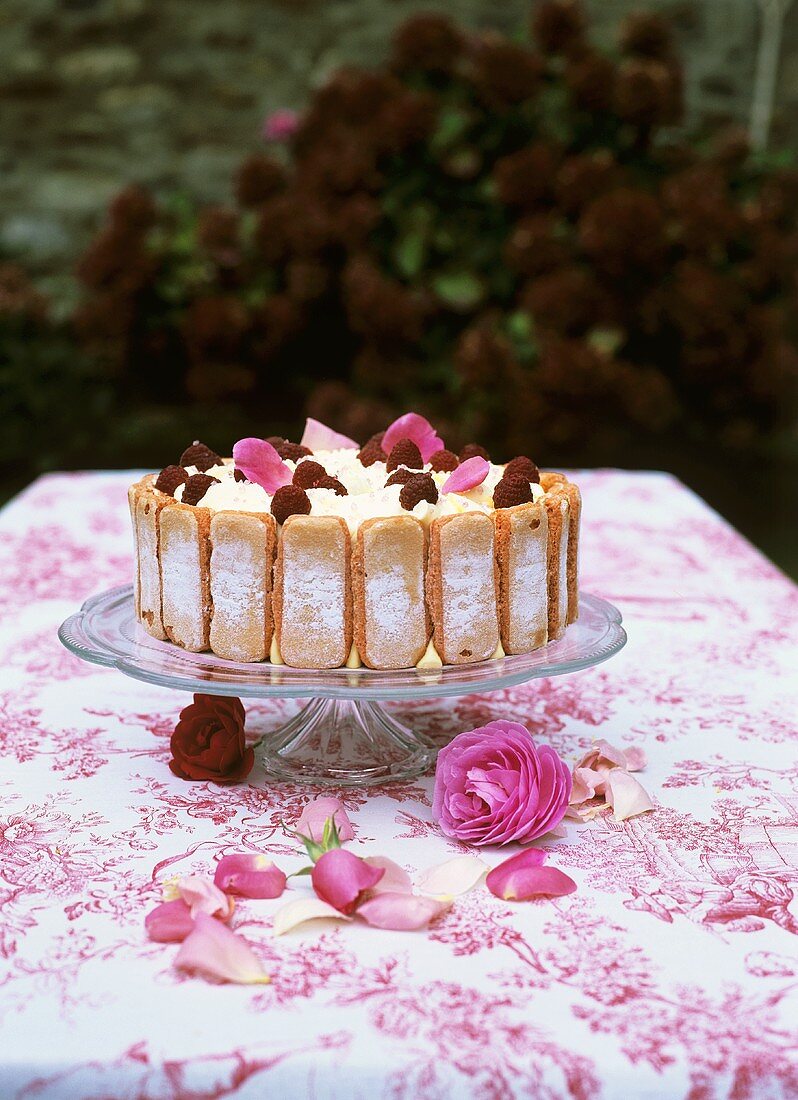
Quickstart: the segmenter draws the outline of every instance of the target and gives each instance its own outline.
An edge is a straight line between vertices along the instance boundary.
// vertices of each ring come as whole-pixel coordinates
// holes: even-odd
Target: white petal
[[[273,930],[275,935],[281,935],[291,930],[300,924],[308,921],[322,919],[350,920],[351,919],[329,904],[316,897],[306,897],[290,901],[276,912],[273,919]]]
[[[490,868],[484,861],[473,855],[463,855],[454,857],[423,872],[415,883],[418,891],[428,895],[454,897],[466,893],[476,885]]]

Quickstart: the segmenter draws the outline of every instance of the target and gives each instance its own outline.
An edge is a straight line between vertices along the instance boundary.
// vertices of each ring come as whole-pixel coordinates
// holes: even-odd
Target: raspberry
[[[494,508],[507,508],[529,502],[533,499],[530,484],[526,477],[511,474],[503,476],[494,489],[493,500]]]
[[[421,473],[411,477],[403,487],[400,493],[400,504],[406,510],[411,511],[421,500],[425,500],[432,504],[438,503],[438,491],[434,481],[429,473]]]
[[[295,514],[306,515],[311,512],[311,502],[304,489],[295,485],[285,485],[276,490],[271,503],[271,512],[280,524],[284,523],[290,516]]]
[[[373,434],[369,439],[364,446],[368,446],[373,445],[378,446],[381,448],[385,433],[384,431]]]
[[[418,447],[411,439],[403,438],[396,443],[391,451],[387,461],[387,471],[392,471],[401,465],[413,469],[422,470],[424,464]]]
[[[520,476],[527,479],[531,483],[540,483],[540,475],[538,467],[532,460],[525,456],[521,455],[514,458],[506,464],[503,476]]]
[[[234,470],[234,481],[239,483],[248,481],[248,479],[244,473],[240,469],[236,468]]]
[[[287,441],[284,437],[273,435],[275,436],[266,437],[265,441],[269,443],[279,452],[279,450]]]
[[[327,476],[318,480],[312,488],[316,488],[333,489],[337,495],[342,496],[348,495],[348,491],[344,485],[336,478],[332,476]]]
[[[401,467],[389,475],[384,487],[399,484],[404,486],[411,477],[419,476],[411,470]]]
[[[328,476],[327,472],[321,464],[315,461],[309,460],[303,460],[296,468],[293,475],[293,484],[305,489],[317,486],[320,480]]]
[[[189,477],[185,484],[182,496],[182,503],[196,506],[203,497],[211,485],[215,483],[220,483],[218,479],[202,472]]]
[[[169,465],[161,471],[155,483],[155,488],[162,492],[174,496],[174,492],[178,485],[185,483],[189,477],[188,473],[182,466],[176,465]]]
[[[374,441],[376,437],[373,437],[358,453],[358,458],[364,467],[369,467],[378,461],[385,462],[387,457],[380,444]]]
[[[275,448],[282,459],[297,462],[302,458],[313,454],[312,450],[300,444],[296,444],[285,440],[280,446],[276,446]]]
[[[432,470],[438,472],[450,472],[457,468],[460,462],[457,455],[446,449],[441,449],[433,454],[430,459]]]
[[[490,461],[490,456],[486,449],[479,445],[474,443],[469,443],[462,448],[459,454],[460,463],[472,457],[478,456]]]
[[[203,472],[215,465],[220,465],[223,459],[204,444],[195,440],[192,445],[185,450],[181,456],[180,461],[180,465],[184,467],[193,466],[198,470]]]

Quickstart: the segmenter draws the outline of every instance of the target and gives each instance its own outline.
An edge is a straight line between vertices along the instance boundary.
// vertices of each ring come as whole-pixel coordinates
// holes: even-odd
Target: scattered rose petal
[[[246,941],[223,924],[202,912],[196,914],[194,929],[183,942],[176,957],[174,965],[178,969],[237,984],[264,984],[271,981]]]
[[[253,899],[269,899],[281,896],[286,887],[286,875],[266,855],[251,853],[225,855],[217,864],[214,879],[215,886],[226,893]]]
[[[372,926],[384,929],[400,931],[410,931],[422,928],[448,908],[452,902],[398,892],[377,893],[358,907],[356,915]]]
[[[308,417],[305,426],[302,437],[300,441],[301,445],[309,448],[313,451],[331,451],[341,449],[360,449],[360,445],[352,439],[333,430],[318,420]]]
[[[348,920],[352,919],[341,912],[333,906],[316,897],[302,897],[289,902],[278,910],[273,919],[273,930],[275,935],[281,935],[308,921],[323,919]]]
[[[419,876],[416,883],[417,889],[424,894],[453,897],[466,893],[476,885],[488,869],[488,865],[484,861],[473,855],[463,855],[455,857],[428,869]]]
[[[621,768],[614,768],[609,773],[607,780],[606,803],[613,807],[613,816],[616,821],[622,821],[632,816],[653,810],[654,806],[649,796],[637,779]]]
[[[384,869],[371,866],[362,859],[344,849],[333,849],[324,853],[315,864],[311,873],[311,882],[318,897],[327,902],[341,912],[349,914],[356,908],[362,894],[367,890],[372,889],[385,873]]]
[[[464,461],[454,470],[443,484],[442,489],[443,493],[465,492],[475,488],[482,484],[490,471],[490,463],[484,458],[480,456],[475,456]]]
[[[283,461],[274,447],[265,440],[251,437],[237,441],[233,448],[233,458],[235,467],[241,470],[248,480],[259,485],[269,494],[274,494],[277,489],[292,482],[292,471]]]
[[[615,767],[621,767],[628,771],[637,771],[645,767],[646,759],[643,750],[639,748],[632,748],[625,750],[612,745],[604,739],[597,739],[577,763],[576,768],[590,768],[595,770],[608,769]]]
[[[203,876],[184,876],[179,879],[176,885],[177,891],[190,910],[193,918],[200,912],[212,916],[217,916],[223,920],[228,920],[233,911],[234,903],[214,882]]]
[[[395,444],[401,439],[408,438],[418,446],[422,459],[426,463],[436,451],[445,449],[445,445],[429,422],[423,417],[416,413],[411,412],[400,417],[391,424],[385,433],[381,445],[384,452],[388,455]]]
[[[547,856],[543,851],[529,848],[506,860],[489,872],[486,882],[487,887],[495,896],[504,900],[516,900],[521,901],[540,896],[563,896],[576,891],[576,885],[572,879],[556,868],[542,866]]]
[[[145,918],[145,929],[150,939],[159,943],[181,942],[190,934],[194,927],[194,920],[191,915],[191,911],[181,897],[174,900],[166,901],[155,907]]]
[[[330,818],[334,820],[340,841],[345,842],[354,839],[354,833],[351,822],[340,800],[330,796],[319,796],[306,804],[295,826],[296,832],[309,837],[318,843],[322,841],[325,822]]]
[[[389,858],[381,856],[364,857],[364,862],[375,868],[382,869],[384,874],[369,892],[373,894],[387,892],[392,892],[408,894],[412,893],[412,884],[409,876],[405,870]]]

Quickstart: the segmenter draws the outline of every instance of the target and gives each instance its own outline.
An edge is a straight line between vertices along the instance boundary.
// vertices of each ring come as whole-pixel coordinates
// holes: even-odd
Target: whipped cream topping
[[[424,471],[431,473],[439,491],[439,499],[435,505],[422,500],[409,512],[400,505],[401,485],[384,486],[388,476],[385,463],[379,461],[368,467],[363,466],[352,448],[330,451],[319,451],[310,456],[324,467],[329,475],[337,477],[347,489],[348,496],[338,496],[334,490],[320,488],[306,490],[311,503],[311,515],[331,515],[343,518],[352,533],[367,519],[411,514],[426,525],[440,517],[475,511],[490,513],[493,509],[493,492],[504,471],[504,466],[492,464],[484,482],[474,489],[461,493],[442,493],[441,488],[449,476],[448,472],[433,472],[427,463]],[[220,482],[210,486],[199,503],[213,511],[269,512],[272,498],[262,487],[254,483],[235,480],[233,463],[231,458],[205,472]],[[533,500],[538,500],[545,494],[540,485],[532,484]],[[183,488],[181,484],[174,492],[175,499],[181,501]],[[293,471],[298,463],[286,459],[286,463]],[[188,467],[189,475],[198,472],[194,467]]]

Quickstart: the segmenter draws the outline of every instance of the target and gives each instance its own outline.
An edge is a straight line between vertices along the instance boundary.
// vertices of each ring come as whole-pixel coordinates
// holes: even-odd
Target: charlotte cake
[[[229,460],[196,442],[183,453],[179,464],[140,479],[128,492],[136,558],[135,601],[137,619],[150,634],[192,651],[210,650],[222,658],[246,662],[266,661],[302,668],[366,667],[388,669],[472,663],[503,655],[529,652],[559,638],[578,615],[578,557],[581,498],[578,488],[563,473],[542,473],[523,455],[504,465],[492,463],[482,448],[471,444],[457,456],[446,450],[429,423],[409,413],[362,447],[311,421],[300,445],[281,439],[238,441]]]

